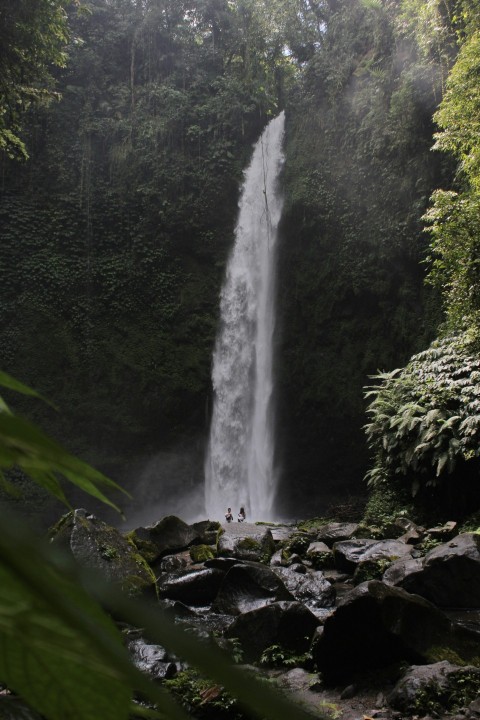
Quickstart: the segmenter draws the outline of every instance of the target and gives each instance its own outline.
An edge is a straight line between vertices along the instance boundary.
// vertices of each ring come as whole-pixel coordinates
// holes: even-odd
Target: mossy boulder
[[[190,547],[189,551],[190,557],[193,563],[202,563],[215,558],[215,552],[213,548],[208,545],[200,544],[202,545],[194,545]]]
[[[444,716],[446,712],[452,712],[464,707],[476,699],[480,692],[480,669],[473,666],[462,666],[454,665],[447,661],[443,661],[429,665],[411,667],[397,684],[388,697],[388,701],[390,705],[401,712],[421,716],[433,714],[438,717]]]
[[[264,651],[273,645],[279,645],[291,654],[299,655],[308,651],[314,633],[319,624],[319,619],[301,603],[281,601],[245,613],[236,618],[226,631],[225,636],[239,640],[245,659],[249,662],[258,660]]]
[[[428,552],[425,557],[414,562],[397,561],[385,574],[385,581],[392,585],[399,586],[410,592],[420,595],[442,607],[455,607],[476,608],[480,606],[480,533],[462,533],[448,542],[438,546]]]
[[[480,666],[479,633],[454,623],[440,610],[423,598],[374,580],[362,583],[343,597],[333,615],[326,620],[323,633],[315,647],[314,660],[327,681],[344,681],[359,671],[378,668],[402,661],[419,664],[433,663],[442,660],[448,660],[456,664],[471,664]]]
[[[219,534],[217,546],[219,556],[232,557],[242,560],[247,560],[268,563],[270,559],[275,551],[275,545],[271,531],[267,528],[259,528],[259,532],[242,535],[234,534],[228,530]]]
[[[154,563],[164,556],[187,549],[194,544],[202,544],[205,533],[205,528],[198,523],[197,526],[189,525],[179,518],[175,516],[167,516],[154,525],[145,527],[139,527],[130,533],[130,537],[137,547],[144,547],[148,552],[149,562]]]
[[[83,509],[77,509],[66,514],[50,531],[50,537],[52,543],[66,548],[81,565],[97,570],[109,581],[120,586],[122,590],[134,596],[155,588],[155,576],[148,564],[135,546],[131,543],[115,528],[109,525]]]
[[[323,542],[312,542],[308,547],[306,553],[307,558],[317,570],[324,569],[330,569],[334,567],[334,556],[332,550]]]

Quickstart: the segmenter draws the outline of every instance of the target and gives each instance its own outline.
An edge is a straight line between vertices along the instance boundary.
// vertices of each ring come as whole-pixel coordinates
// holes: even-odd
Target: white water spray
[[[220,302],[220,326],[214,351],[212,376],[214,399],[210,437],[205,470],[205,498],[207,515],[212,519],[222,519],[227,506],[232,507],[235,516],[241,506],[245,507],[248,520],[270,520],[272,516],[277,480],[274,465],[273,406],[273,338],[275,319],[275,274],[277,230],[284,201],[277,185],[283,161],[282,146],[284,127],[284,113],[269,123],[255,147],[250,165],[245,174],[233,251],[229,260]]]

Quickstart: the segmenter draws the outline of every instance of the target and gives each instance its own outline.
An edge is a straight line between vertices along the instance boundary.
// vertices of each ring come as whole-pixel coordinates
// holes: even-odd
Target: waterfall
[[[277,480],[274,464],[273,401],[273,337],[275,321],[275,273],[277,230],[283,203],[278,186],[279,175],[283,162],[282,145],[284,129],[284,113],[269,123],[255,146],[251,162],[246,172],[240,200],[234,247],[228,263],[220,300],[220,324],[213,356],[212,378],[214,397],[210,435],[205,468],[205,499],[207,515],[212,519],[222,519],[227,506],[232,507],[235,519],[241,505],[245,507],[248,520],[272,520]]]

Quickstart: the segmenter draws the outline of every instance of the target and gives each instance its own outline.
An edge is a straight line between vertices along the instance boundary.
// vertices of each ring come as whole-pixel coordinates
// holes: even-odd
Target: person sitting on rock
[[[246,514],[243,505],[240,509],[238,516],[238,522],[244,522],[246,518]]]
[[[233,516],[230,506],[229,508],[228,506],[227,511],[225,514],[225,518],[227,522],[228,523],[229,523],[233,520]]]

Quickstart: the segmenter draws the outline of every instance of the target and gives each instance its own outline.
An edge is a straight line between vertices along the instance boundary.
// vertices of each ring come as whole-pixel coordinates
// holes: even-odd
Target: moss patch
[[[204,545],[194,545],[190,547],[189,551],[190,557],[194,563],[200,563],[205,562],[214,558],[215,557],[215,553],[211,546]]]

